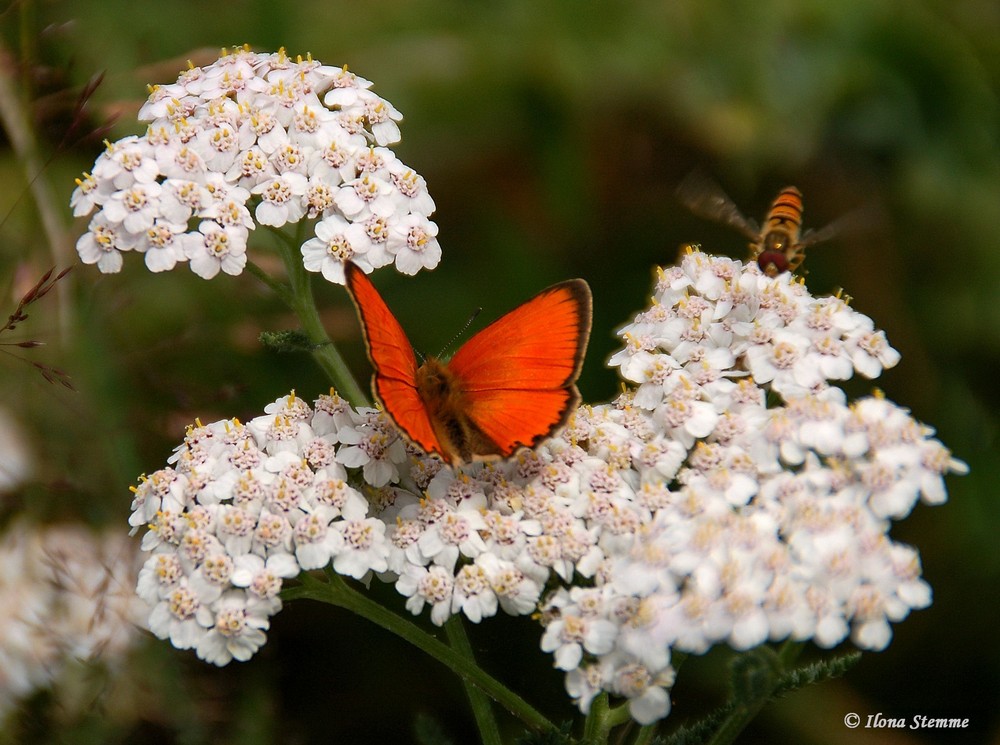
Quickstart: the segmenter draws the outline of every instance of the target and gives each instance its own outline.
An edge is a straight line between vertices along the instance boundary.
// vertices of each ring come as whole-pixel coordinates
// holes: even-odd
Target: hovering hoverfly
[[[802,194],[796,186],[788,186],[782,189],[773,201],[761,227],[753,220],[745,217],[720,187],[699,171],[687,177],[678,188],[678,197],[691,211],[700,216],[719,221],[740,231],[750,240],[751,260],[755,260],[766,275],[774,277],[786,271],[793,272],[803,263],[806,248],[831,237],[837,232],[838,224],[834,222],[822,229],[802,231]]]

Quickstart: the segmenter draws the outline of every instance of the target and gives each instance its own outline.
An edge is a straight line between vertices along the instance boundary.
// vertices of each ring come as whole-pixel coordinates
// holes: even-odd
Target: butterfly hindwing
[[[552,390],[507,390],[479,391],[469,396],[468,419],[496,448],[489,452],[507,457],[520,447],[533,447],[548,437],[565,423],[578,404],[580,397],[574,385]]]
[[[427,452],[441,452],[441,448],[416,385],[417,361],[411,345],[402,328],[372,283],[360,268],[351,262],[345,265],[346,284],[358,312],[369,356],[375,370],[373,385],[375,395],[398,429]]]

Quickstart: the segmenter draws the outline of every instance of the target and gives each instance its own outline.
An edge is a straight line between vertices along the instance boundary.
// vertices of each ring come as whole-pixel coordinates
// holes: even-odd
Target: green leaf
[[[311,352],[316,346],[306,334],[298,330],[287,330],[285,331],[264,331],[259,334],[259,342],[270,351],[280,353],[288,353]]]
[[[779,657],[771,647],[762,646],[735,657],[731,664],[731,683],[733,700],[739,704],[753,703],[770,697],[782,672]]]
[[[712,712],[701,719],[690,725],[681,726],[665,740],[665,745],[703,745],[736,708],[731,702]]]
[[[861,652],[851,652],[828,660],[824,660],[787,672],[780,677],[774,690],[773,697],[776,698],[785,695],[808,685],[819,683],[842,676],[859,662],[862,656]]]
[[[515,745],[576,745],[577,741],[572,737],[571,733],[572,721],[562,722],[558,730],[552,730],[544,732],[526,732],[518,737],[515,741]]]

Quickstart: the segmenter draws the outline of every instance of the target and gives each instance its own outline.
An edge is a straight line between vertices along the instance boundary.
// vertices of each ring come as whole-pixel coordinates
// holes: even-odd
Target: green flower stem
[[[750,702],[742,702],[735,706],[726,717],[714,734],[705,745],[728,745],[735,742],[739,735],[765,706],[768,700],[765,696]]]
[[[340,353],[328,336],[320,318],[312,293],[312,275],[304,268],[298,248],[303,239],[305,220],[297,223],[295,236],[291,237],[282,231],[271,231],[279,240],[282,258],[289,278],[289,286],[277,282],[252,262],[248,262],[249,271],[279,296],[296,314],[305,333],[313,344],[312,355],[342,397],[355,406],[369,405],[369,398],[358,384]]]
[[[362,594],[354,590],[336,573],[327,571],[327,583],[303,572],[299,577],[301,585],[283,590],[282,598],[288,600],[302,598],[307,598],[327,603],[349,610],[404,639],[450,668],[463,680],[475,686],[510,712],[530,728],[539,731],[556,731],[555,726],[529,704],[482,670],[466,656]]]
[[[291,307],[294,301],[293,294],[288,286],[275,280],[256,264],[252,261],[248,260],[246,267],[251,274],[274,293],[287,305]]]
[[[608,741],[612,729],[629,721],[630,717],[627,703],[614,708],[610,707],[608,693],[602,692],[593,699],[585,721],[584,730],[584,741],[589,745],[602,745]]]
[[[655,723],[653,724],[645,725],[640,728],[631,744],[633,745],[648,745],[651,743],[659,728],[659,723]]]
[[[788,638],[781,646],[778,651],[778,658],[782,666],[783,670],[788,671],[795,662],[805,646],[804,642],[798,642]]]
[[[312,354],[343,397],[356,406],[369,404],[368,397],[360,387],[336,347],[329,338],[319,316],[312,293],[312,275],[304,268],[298,248],[301,243],[304,221],[298,224],[298,229],[294,246],[286,246],[283,255],[294,299],[292,306],[303,325],[303,329],[315,345]]]
[[[489,697],[469,680],[463,679],[463,683],[480,733],[480,738],[483,745],[502,745],[497,724]],[[454,615],[446,622],[444,627],[450,646],[457,652],[461,654],[475,665],[475,660],[473,651],[460,615]]]
[[[789,669],[803,648],[803,643],[794,641],[790,639],[782,644],[777,653],[778,668],[773,677],[774,684],[770,690],[749,700],[741,701],[736,701],[734,706],[706,745],[731,745],[742,732],[772,698],[774,690],[777,686],[781,674]]]

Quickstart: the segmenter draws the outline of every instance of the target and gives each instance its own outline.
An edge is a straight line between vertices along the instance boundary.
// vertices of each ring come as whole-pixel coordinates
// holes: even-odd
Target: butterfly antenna
[[[445,346],[438,355],[439,358],[443,357],[444,353],[464,334],[482,311],[482,307],[478,307],[471,315],[465,324],[459,331]]]

